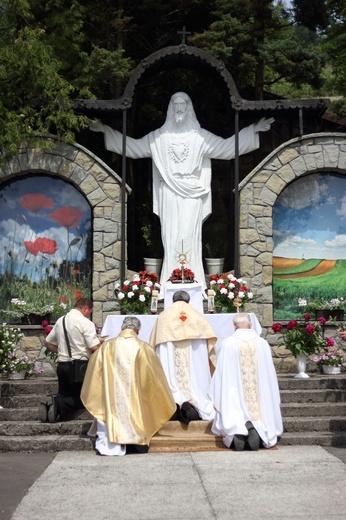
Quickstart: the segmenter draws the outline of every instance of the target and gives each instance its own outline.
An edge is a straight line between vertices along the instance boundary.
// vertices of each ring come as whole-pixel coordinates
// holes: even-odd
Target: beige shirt
[[[89,358],[91,353],[90,349],[98,345],[99,341],[96,331],[95,326],[92,321],[85,317],[83,315],[78,309],[73,309],[66,314],[65,323],[69,339],[73,359],[78,359]],[[63,326],[63,316],[57,321],[52,330],[48,335],[46,340],[51,343],[58,346],[58,362],[65,362],[70,360],[68,353]]]

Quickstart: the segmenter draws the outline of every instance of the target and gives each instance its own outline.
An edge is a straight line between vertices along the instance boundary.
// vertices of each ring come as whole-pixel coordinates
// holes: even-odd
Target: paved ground
[[[238,453],[230,450],[219,452],[156,454],[135,454],[122,457],[100,457],[91,452],[72,452],[28,454],[0,454],[0,520],[68,520],[78,518],[85,520],[168,520],[291,519],[295,518],[321,520],[345,518],[346,468],[346,448],[324,448],[317,446],[284,446],[274,450],[264,450]]]

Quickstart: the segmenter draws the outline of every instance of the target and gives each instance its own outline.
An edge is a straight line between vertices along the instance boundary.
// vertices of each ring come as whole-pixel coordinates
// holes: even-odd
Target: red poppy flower
[[[24,245],[28,253],[30,253],[34,255],[35,257],[39,253],[39,249],[37,243],[36,245],[36,240],[35,242],[29,241],[24,241]]]
[[[44,194],[26,194],[20,197],[19,202],[21,206],[30,211],[37,212],[45,208],[52,209],[54,205],[53,199],[45,196]]]
[[[37,246],[40,252],[48,254],[54,254],[57,250],[57,242],[54,240],[44,237],[39,237],[34,241]]]
[[[67,303],[69,302],[69,298],[65,296],[60,296],[59,298],[59,302]]]
[[[75,299],[76,299],[76,301],[80,299],[81,297],[82,299],[82,295],[81,293],[78,289],[74,289],[76,290],[73,290]]]
[[[51,213],[48,217],[56,222],[62,226],[66,227],[68,229],[73,228],[77,226],[84,212],[78,208],[73,206],[66,206],[58,209]]]

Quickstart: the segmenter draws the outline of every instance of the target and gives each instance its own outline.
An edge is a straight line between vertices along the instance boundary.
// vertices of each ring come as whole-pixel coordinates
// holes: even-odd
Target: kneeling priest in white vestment
[[[216,412],[212,427],[212,432],[223,437],[224,444],[239,451],[245,449],[256,450],[261,446],[268,448],[273,447],[277,442],[277,437],[283,433],[283,427],[280,406],[280,397],[277,377],[269,344],[251,328],[251,317],[246,313],[238,313],[233,318],[235,333],[222,341],[217,357],[216,369],[213,375],[209,391],[210,397],[213,401]]]
[[[139,339],[138,335],[141,325],[140,320],[133,316],[126,316],[123,322],[122,330],[118,337],[105,341],[95,354],[91,357],[86,374],[81,393],[81,399],[86,408],[95,419],[89,433],[96,436],[95,450],[102,455],[125,455],[127,446],[132,444],[138,452],[147,452],[152,437],[172,416],[176,410],[176,405],[173,398],[160,362],[153,348],[147,343]]]
[[[187,423],[191,420],[212,420],[214,416],[214,410],[212,401],[208,396],[208,391],[215,359],[214,347],[216,342],[215,334],[205,317],[188,303],[190,298],[188,292],[179,290],[173,294],[172,305],[159,314],[150,337],[150,344],[155,348],[162,365],[175,401],[178,406],[178,413],[175,418]]]

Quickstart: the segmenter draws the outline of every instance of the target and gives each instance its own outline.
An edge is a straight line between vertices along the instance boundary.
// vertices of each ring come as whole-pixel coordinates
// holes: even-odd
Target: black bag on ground
[[[73,359],[68,362],[69,366],[69,384],[79,383],[83,383],[89,360],[88,358],[84,359]],[[65,321],[65,316],[63,319],[63,324],[65,339],[67,346],[68,352],[71,359],[72,357],[71,348],[66,328]]]

